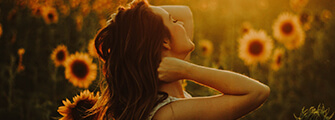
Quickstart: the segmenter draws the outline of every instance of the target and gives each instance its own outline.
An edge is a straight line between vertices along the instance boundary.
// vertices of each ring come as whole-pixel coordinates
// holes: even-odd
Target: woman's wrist
[[[193,73],[196,68],[197,66],[198,68],[198,66],[192,63],[188,62],[187,63],[185,66],[185,69],[183,75],[184,73],[185,79],[193,79],[192,74],[193,76]]]

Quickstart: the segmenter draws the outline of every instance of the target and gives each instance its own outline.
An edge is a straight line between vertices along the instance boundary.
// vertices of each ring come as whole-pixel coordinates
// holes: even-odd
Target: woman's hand
[[[187,62],[186,61],[171,57],[163,57],[158,69],[157,70],[158,72],[158,76],[161,81],[168,82],[173,82],[182,79],[187,79],[188,74],[187,72],[189,68],[191,65],[191,63]]]

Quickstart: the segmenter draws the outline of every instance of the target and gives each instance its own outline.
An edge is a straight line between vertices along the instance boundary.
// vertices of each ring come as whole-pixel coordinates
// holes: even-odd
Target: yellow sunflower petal
[[[93,39],[89,41],[88,47],[88,51],[89,55],[91,55],[93,57],[98,57],[97,51],[95,47],[95,40]]]
[[[73,118],[69,115],[67,116],[65,116],[59,119],[60,120],[73,120]]]
[[[66,106],[60,106],[57,111],[58,112],[62,115],[64,116],[70,113],[70,111],[68,107]]]
[[[67,106],[71,105],[71,102],[67,99],[62,101],[65,106]]]

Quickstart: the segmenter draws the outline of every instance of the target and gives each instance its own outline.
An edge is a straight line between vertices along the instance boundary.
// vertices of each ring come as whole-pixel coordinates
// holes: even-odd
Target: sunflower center
[[[47,15],[50,20],[53,20],[54,16],[52,13],[48,13],[48,15]]]
[[[283,33],[288,35],[288,34],[292,33],[293,29],[293,25],[289,22],[287,22],[283,24],[282,27],[282,31]]]
[[[249,51],[252,55],[256,56],[262,53],[263,49],[263,44],[257,40],[255,40],[252,42],[251,43],[249,47]]]
[[[39,7],[36,11],[37,16],[38,15],[41,15],[41,11]]]
[[[77,61],[74,61],[71,67],[72,69],[73,74],[77,77],[82,79],[86,77],[88,73],[88,68],[87,64],[83,61],[79,60],[75,60]]]
[[[307,13],[303,13],[300,17],[300,22],[303,24],[307,23],[309,15]]]
[[[65,59],[65,52],[63,51],[59,51],[58,53],[57,51],[56,57],[58,61],[64,61]]]
[[[92,108],[95,103],[94,101],[85,99],[83,100],[78,101],[75,107],[73,109],[72,107],[71,114],[74,120],[82,120],[84,116],[86,116],[87,115],[86,110],[90,109],[91,108]],[[93,116],[88,117],[87,119],[91,117]]]
[[[249,31],[249,29],[247,28],[243,28],[242,31],[242,33],[248,33]]]
[[[277,58],[276,63],[278,65],[282,64],[281,63],[281,60],[282,58],[280,54]]]
[[[202,51],[205,52],[206,52],[208,48],[206,47],[202,47]]]

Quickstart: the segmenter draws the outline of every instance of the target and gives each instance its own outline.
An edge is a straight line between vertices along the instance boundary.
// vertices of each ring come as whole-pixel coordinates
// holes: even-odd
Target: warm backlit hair
[[[164,24],[161,16],[154,14],[149,6],[148,2],[146,0],[132,3],[129,8],[120,7],[115,15],[110,21],[108,25],[100,30],[96,36],[95,41],[95,46],[100,58],[104,61],[104,73],[106,86],[103,90],[102,97],[91,110],[93,114],[98,114],[100,119],[114,119],[121,120],[146,119],[157,104],[167,98],[167,94],[158,91],[159,85],[159,81],[157,69],[161,60],[161,55],[163,47],[163,43],[164,39],[170,39],[171,35],[168,29]],[[165,97],[158,97],[159,94],[163,95]]]

